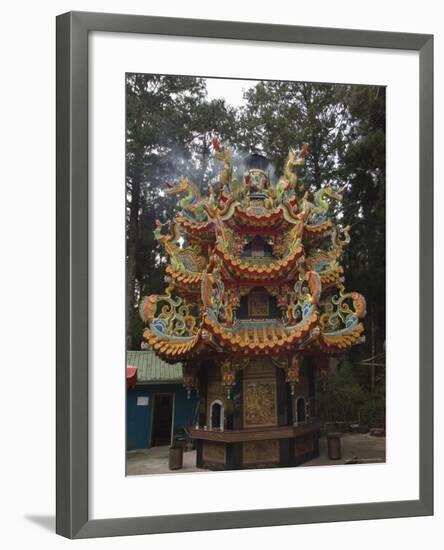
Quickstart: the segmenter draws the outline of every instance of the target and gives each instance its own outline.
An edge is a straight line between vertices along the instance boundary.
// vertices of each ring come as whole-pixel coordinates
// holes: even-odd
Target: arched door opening
[[[211,403],[210,410],[210,428],[213,430],[223,430],[224,426],[224,409],[222,401],[216,400]]]

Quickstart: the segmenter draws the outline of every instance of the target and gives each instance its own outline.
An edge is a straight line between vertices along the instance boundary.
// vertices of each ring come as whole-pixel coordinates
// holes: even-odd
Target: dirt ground
[[[303,466],[318,466],[346,464],[348,461],[356,459],[360,461],[385,462],[385,437],[375,437],[368,434],[359,434],[345,433],[341,435],[342,458],[338,460],[329,460],[327,452],[327,439],[324,437],[320,439],[320,457],[303,464]],[[196,459],[196,451],[183,452],[183,469],[170,471],[168,465],[169,446],[164,446],[127,452],[127,475],[139,475],[173,473],[202,472],[206,471],[195,467]]]

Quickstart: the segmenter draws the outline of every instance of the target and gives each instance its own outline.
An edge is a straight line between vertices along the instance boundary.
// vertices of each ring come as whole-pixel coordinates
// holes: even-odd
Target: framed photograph
[[[433,512],[433,36],[426,35],[108,14],[73,12],[57,17],[57,533],[70,538],[159,533],[429,515]]]

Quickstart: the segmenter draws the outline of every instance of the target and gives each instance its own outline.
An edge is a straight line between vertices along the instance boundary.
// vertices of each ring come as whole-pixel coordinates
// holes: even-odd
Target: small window
[[[248,315],[251,317],[269,317],[269,295],[265,289],[256,289],[251,291],[248,295]]]
[[[257,259],[266,258],[271,258],[273,255],[273,249],[271,245],[266,242],[260,237],[256,236],[245,246],[242,253],[242,257],[247,258]]]
[[[255,238],[251,243],[251,256],[254,258],[260,258],[265,256],[265,250],[264,243],[261,239]]]

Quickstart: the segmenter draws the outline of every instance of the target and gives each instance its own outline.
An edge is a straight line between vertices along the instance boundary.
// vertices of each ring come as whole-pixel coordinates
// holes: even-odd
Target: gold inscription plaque
[[[252,290],[248,296],[248,315],[251,317],[268,317],[269,313],[269,296],[266,291],[258,290]]]
[[[243,384],[243,391],[244,427],[277,426],[276,386],[276,381],[272,379],[267,380],[263,379],[259,380],[254,380],[246,379]]]
[[[216,443],[204,441],[203,444],[203,458],[205,462],[219,464],[226,464],[226,448],[225,444],[221,443]]]
[[[263,441],[249,441],[243,443],[243,465],[254,464],[258,465],[262,464],[279,463],[279,445],[277,440],[267,440]]]

